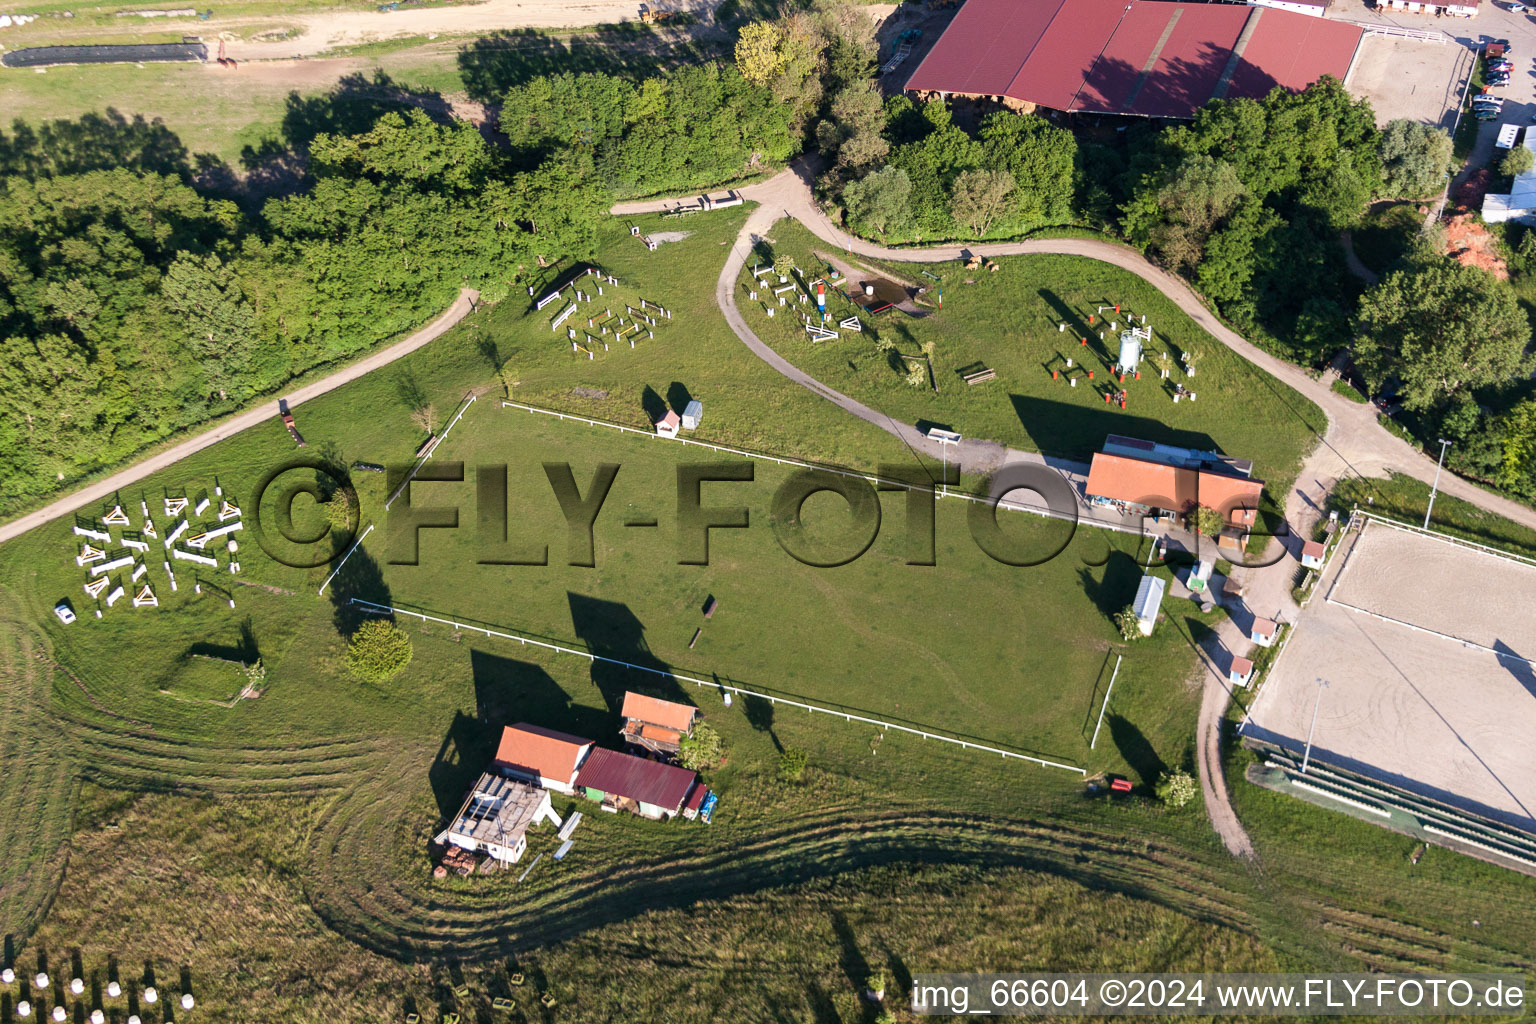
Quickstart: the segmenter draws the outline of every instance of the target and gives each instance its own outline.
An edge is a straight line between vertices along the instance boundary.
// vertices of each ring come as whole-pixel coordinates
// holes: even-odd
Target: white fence
[[[350,603],[372,613],[406,616],[450,626],[457,630],[467,630],[561,653],[575,655],[596,662],[601,662],[734,694],[766,700],[775,705],[781,704],[868,724],[962,747],[999,755],[1006,759],[1015,759],[1085,775],[1087,769],[945,735],[939,732],[896,724],[854,713],[823,707],[784,697],[771,695],[707,679],[703,679],[643,665],[639,665],[515,633],[440,617],[409,609],[381,604],[352,597]]]
[[[386,501],[384,506],[387,511],[418,473],[422,465],[429,459],[476,398],[471,392],[462,401],[457,411],[443,431],[420,456],[405,479]]]
[[[885,478],[877,474],[835,467],[678,436],[665,438],[654,432],[503,399],[501,406],[605,428],[644,437],[691,445],[722,453],[789,466],[818,470],[850,478],[861,479],[877,485],[934,494],[941,497],[984,503],[988,500],[969,493]],[[996,503],[998,508],[1025,512],[1069,522],[1073,517],[1046,507],[1010,500],[1000,500]],[[1078,510],[1075,522],[1093,527],[1140,536],[1144,531],[1138,527],[1098,520]],[[1063,475],[1069,487],[1076,493],[1076,487]]]
[[[1356,529],[1358,520],[1367,520],[1377,522],[1389,527],[1407,532],[1466,547],[1491,555],[1532,567],[1536,567],[1536,558],[1531,557],[1476,542],[1438,531],[1406,523],[1363,509],[1355,508],[1351,514],[1350,529]]]

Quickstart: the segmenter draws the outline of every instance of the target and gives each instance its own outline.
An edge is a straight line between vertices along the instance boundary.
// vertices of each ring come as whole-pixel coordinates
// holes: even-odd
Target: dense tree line
[[[416,112],[386,114],[365,134],[315,137],[311,145],[311,188],[245,213],[232,202],[205,198],[179,176],[132,165],[79,171],[9,159],[0,182],[0,436],[0,508],[46,493],[64,481],[122,460],[147,444],[227,410],[317,365],[354,353],[430,318],[466,283],[504,295],[522,268],[561,256],[591,254],[598,212],[607,200],[558,162],[512,172],[471,124],[438,124]],[[22,127],[0,141],[0,153],[25,152],[34,134]]]

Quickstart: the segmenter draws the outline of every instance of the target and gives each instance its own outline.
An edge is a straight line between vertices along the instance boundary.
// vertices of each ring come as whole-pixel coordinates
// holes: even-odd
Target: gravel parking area
[[[1536,596],[1536,570],[1446,542],[1374,524],[1345,541],[1300,620],[1241,728],[1242,736],[1270,742],[1301,754],[1316,710],[1312,757],[1522,829],[1536,831],[1536,760],[1529,756],[1529,737],[1536,733],[1536,672],[1522,657],[1536,657],[1536,628],[1526,620]],[[1469,646],[1448,636],[1458,636],[1492,650]]]
[[[1379,125],[1403,118],[1440,127],[1449,132],[1454,129],[1457,111],[1475,62],[1475,56],[1469,48],[1452,42],[1439,43],[1377,35],[1368,35],[1363,38],[1347,83],[1353,93],[1370,99]]]

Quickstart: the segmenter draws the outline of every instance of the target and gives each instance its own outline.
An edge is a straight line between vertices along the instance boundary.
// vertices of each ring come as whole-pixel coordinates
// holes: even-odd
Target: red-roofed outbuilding
[[[942,37],[914,71],[904,88],[923,94],[988,98],[1026,112],[1041,106],[1055,110],[1187,119],[1212,98],[1263,97],[1277,85],[1299,92],[1326,74],[1345,80],[1363,37],[1363,27],[1271,7],[1137,0],[967,0]]]

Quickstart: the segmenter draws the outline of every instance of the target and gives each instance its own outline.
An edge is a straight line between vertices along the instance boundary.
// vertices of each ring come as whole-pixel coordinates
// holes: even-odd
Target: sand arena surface
[[[1528,610],[1536,604],[1536,570],[1444,541],[1373,524],[1347,540],[1329,566],[1321,590],[1304,611],[1274,671],[1269,675],[1242,728],[1243,736],[1270,741],[1301,754],[1317,707],[1312,758],[1374,777],[1409,791],[1529,830],[1536,830],[1536,758],[1530,757],[1530,737],[1536,733],[1536,670],[1521,660],[1365,614],[1359,607],[1493,648],[1536,656],[1536,629]],[[1329,681],[1318,703],[1319,677]],[[1324,601],[1324,594],[1354,606]]]
[[[1456,544],[1374,523],[1360,535],[1330,590],[1323,590],[1329,601],[1372,612],[1536,662],[1536,567]]]

